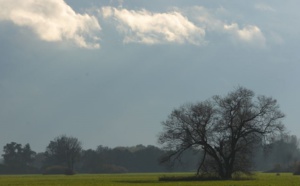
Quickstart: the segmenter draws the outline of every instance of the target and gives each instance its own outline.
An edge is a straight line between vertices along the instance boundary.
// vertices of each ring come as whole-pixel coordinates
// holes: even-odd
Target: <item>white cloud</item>
[[[204,7],[201,7],[197,6],[192,8],[191,12],[192,12],[194,17],[196,17],[196,21],[197,23],[202,25],[206,30],[208,32],[227,35],[231,36],[234,42],[238,41],[241,42],[253,45],[260,46],[265,46],[266,39],[265,39],[264,35],[259,27],[255,25],[247,25],[241,28],[240,27],[238,23],[226,24],[227,20],[222,20],[222,18],[228,16],[229,16],[230,19],[230,16],[228,15],[228,11],[223,8],[223,7],[216,10],[210,10]]]
[[[197,45],[200,45],[204,43],[205,30],[195,25],[191,22],[179,12],[175,11],[166,13],[153,13],[143,9],[138,11],[132,10],[123,9],[119,9],[111,7],[103,7],[101,10],[102,16],[106,19],[110,19],[117,22],[117,29],[125,35],[124,42],[127,43],[133,42],[151,44],[155,44],[169,42],[178,43],[182,44],[185,43],[189,43]]]
[[[47,41],[59,41],[68,40],[73,42],[80,47],[87,48],[98,48],[101,46],[96,42],[100,39],[96,37],[95,32],[102,30],[96,18],[92,16],[85,14],[78,14],[69,6],[62,0],[46,0],[48,1],[40,0],[0,0],[0,20],[10,21],[19,26],[25,26],[30,28],[38,35],[40,39]]]
[[[219,12],[225,12],[227,11],[223,9],[225,8],[220,8],[216,10],[210,10],[204,7],[199,6],[195,6],[190,9],[187,10],[187,12],[191,12],[192,15],[190,16],[195,17],[196,22],[206,29],[208,31],[221,31],[224,23],[219,19],[216,18],[214,14],[214,13]]]
[[[229,25],[225,24],[224,27],[224,29],[238,38],[242,41],[249,43],[252,43],[260,46],[264,46],[265,44],[265,38],[261,31],[259,27],[252,25],[248,25],[240,29],[238,24],[236,23],[234,23]]]

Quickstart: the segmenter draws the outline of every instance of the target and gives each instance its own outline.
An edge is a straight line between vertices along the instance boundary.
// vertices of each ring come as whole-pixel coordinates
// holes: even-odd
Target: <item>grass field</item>
[[[283,173],[278,176],[274,173],[270,174],[264,173],[259,173],[255,175],[253,180],[232,181],[200,181],[178,182],[159,182],[157,177],[165,175],[170,176],[180,175],[178,174],[158,174],[102,174],[95,175],[87,174],[81,174],[72,176],[56,175],[20,175],[0,176],[0,186],[116,186],[123,186],[132,185],[141,186],[145,185],[178,186],[244,186],[300,186],[300,176],[294,176],[291,174]]]

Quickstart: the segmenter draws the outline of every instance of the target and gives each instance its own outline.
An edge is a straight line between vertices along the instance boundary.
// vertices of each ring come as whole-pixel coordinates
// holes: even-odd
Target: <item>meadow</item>
[[[59,175],[4,175],[0,176],[0,186],[125,186],[132,185],[141,186],[145,185],[172,186],[236,186],[300,186],[300,176],[295,176],[291,174],[287,173],[281,173],[279,176],[274,173],[258,173],[254,175],[252,180],[243,180],[213,181],[191,181],[169,182],[164,182],[158,181],[158,177],[166,175],[167,176],[173,176],[184,175],[182,174],[168,174],[157,173],[153,174],[87,174],[80,174],[71,176]]]

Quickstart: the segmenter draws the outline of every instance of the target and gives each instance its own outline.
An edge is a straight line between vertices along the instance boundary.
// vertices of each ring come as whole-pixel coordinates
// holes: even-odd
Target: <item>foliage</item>
[[[39,173],[39,170],[35,167],[31,166],[27,165],[29,166],[11,166],[3,164],[0,164],[0,174],[35,174]]]
[[[269,172],[292,172],[294,171],[295,163],[300,160],[299,159],[300,156],[299,145],[297,137],[292,135],[284,135],[272,140],[272,142],[264,146],[264,151],[263,156],[264,156],[259,163],[260,167],[265,166],[265,170]]]
[[[159,165],[158,161],[159,157],[163,154],[162,150],[158,148],[153,146],[148,146],[138,145],[131,147],[121,147],[111,148],[100,146],[95,150],[90,149],[83,151],[80,164],[79,163],[78,168],[81,172],[92,173],[110,173],[133,172],[158,172],[165,171],[165,168]]]
[[[231,92],[226,97],[215,96],[211,99],[200,103],[184,105],[177,109],[173,110],[166,121],[162,122],[164,128],[159,137],[159,141],[169,152],[162,161],[179,160],[183,152],[191,148],[202,149],[204,153],[200,162],[197,173],[200,173],[200,171],[217,173],[223,179],[230,179],[233,173],[237,172],[250,173],[252,162],[252,154],[254,147],[264,139],[277,133],[282,131],[284,127],[280,122],[284,115],[280,110],[276,100],[272,98],[264,96],[259,96],[255,99],[254,92],[240,86],[239,88]]]
[[[80,159],[73,165],[78,173],[109,173],[142,172],[189,172],[194,171],[198,168],[196,163],[202,155],[202,152],[197,149],[192,149],[185,151],[182,155],[180,162],[176,161],[176,163],[173,167],[169,167],[169,164],[163,166],[159,164],[158,159],[166,152],[159,148],[154,146],[150,146],[136,145],[138,146],[112,148],[100,146],[95,150],[91,149],[85,150],[82,151]],[[284,154],[290,154],[291,151],[293,155],[296,158],[299,153],[298,144],[295,149],[291,149],[291,141],[287,141],[287,143],[278,143],[278,139],[268,144],[266,152],[259,149],[255,149],[255,153],[257,153],[259,157],[257,157],[255,161],[261,166],[254,170],[271,170],[276,163],[281,162],[282,158],[280,157],[292,157]],[[41,173],[45,172],[45,169],[54,165],[46,161],[45,153],[39,153],[34,156],[32,163],[23,169],[18,169],[5,165],[0,165],[0,174],[17,174]],[[287,159],[280,165],[281,169],[278,172],[293,172],[295,169],[295,163],[291,162],[291,159]],[[281,144],[280,147],[281,151],[275,149],[279,149],[278,144]],[[293,159],[297,163],[299,159]],[[260,154],[259,150],[264,154]],[[267,166],[271,163],[271,167]],[[261,169],[261,167],[265,167],[265,169]],[[286,150],[284,149],[290,149],[292,150]]]
[[[33,160],[36,153],[33,151],[31,149],[29,144],[26,144],[23,148],[21,144],[18,144],[14,142],[10,142],[12,143],[6,144],[3,148],[4,154],[2,155],[4,159],[4,164],[9,165],[19,166],[22,165],[29,165]]]
[[[0,173],[12,174],[29,173],[35,173],[38,171],[31,164],[33,161],[35,157],[36,153],[32,151],[29,144],[26,144],[23,148],[22,145],[15,142],[13,142],[6,144],[3,148],[3,150],[4,154],[2,155],[4,160],[4,164],[5,165],[1,166]]]
[[[82,149],[81,142],[76,138],[72,137],[68,137],[64,135],[63,135],[56,138],[52,141],[51,141],[47,147],[45,154],[46,158],[46,162],[50,165],[58,165],[67,166],[70,170],[74,170],[74,165],[77,160],[78,162]]]
[[[176,164],[172,167],[160,165],[158,160],[166,151],[160,148],[150,145],[146,146],[142,145],[138,145],[129,147],[120,147],[112,148],[100,146],[94,150],[93,149],[83,150],[80,155],[80,158],[74,163],[74,167],[77,173],[114,173],[151,172],[187,172],[196,171],[199,158],[203,155],[203,151],[200,149],[190,149],[185,151],[181,156],[180,162],[176,161]],[[256,170],[260,170],[264,171],[268,170],[275,173],[280,172],[294,172],[296,167],[296,163],[299,162],[300,152],[298,146],[298,139],[294,136],[285,135],[280,138],[273,139],[267,144],[259,143],[259,148],[255,149],[256,158],[255,159],[256,164],[261,165]],[[28,174],[45,173],[48,168],[54,166],[56,161],[49,162],[45,153],[33,153],[31,159],[26,163],[22,162],[29,158],[23,158],[21,165],[17,167],[10,164],[0,164],[0,174]],[[11,146],[24,148],[21,145],[16,145],[17,143]],[[66,163],[59,164],[62,167],[67,167]],[[29,143],[25,149],[29,150],[30,148]],[[65,169],[59,173],[61,174],[65,174]],[[240,174],[233,174],[234,177]],[[70,171],[70,175],[75,172]]]
[[[186,153],[183,157],[182,165],[181,163],[172,168],[166,167],[159,164],[159,158],[164,154],[163,150],[157,147],[149,145],[150,146],[138,145],[137,146],[125,147],[120,147],[112,148],[100,146],[95,150],[91,149],[81,151],[80,156],[74,164],[74,168],[76,172],[83,173],[115,173],[138,172],[154,172],[177,171],[188,171],[195,170],[196,166],[193,164],[198,154],[194,154],[193,152]],[[49,156],[46,151],[45,153],[39,153],[35,155],[33,161],[29,164],[34,167],[34,171],[22,169],[19,173],[43,173],[48,168],[57,165],[67,167],[67,162],[56,159],[62,156]],[[5,164],[0,167],[0,174],[14,174],[14,167],[10,167],[10,170]]]
[[[75,172],[67,167],[62,166],[58,165],[54,166],[48,167],[44,170],[43,174],[45,175],[52,174],[58,174],[73,175],[75,174]]]
[[[300,175],[300,162],[297,162],[295,165],[295,169],[293,174],[296,175]]]
[[[127,173],[128,171],[126,168],[119,166],[109,164],[105,164],[104,166],[103,164],[103,172],[108,173]]]
[[[277,136],[277,137],[273,139],[267,144],[262,144],[258,146],[259,147],[255,149],[255,159],[254,157],[255,165],[255,170],[259,170],[260,171],[277,173],[278,172],[289,172],[291,173],[295,171],[296,164],[299,162],[300,154],[299,143],[297,137],[292,135],[285,134],[283,135]]]

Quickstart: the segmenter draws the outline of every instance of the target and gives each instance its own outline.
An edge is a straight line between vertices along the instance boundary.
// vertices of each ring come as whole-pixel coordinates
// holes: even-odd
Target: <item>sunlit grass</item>
[[[258,173],[254,175],[253,180],[249,180],[235,181],[231,180],[227,181],[190,181],[168,182],[161,182],[157,180],[161,176],[190,176],[193,174],[185,174],[181,173],[173,174],[165,173],[167,174],[158,173],[153,174],[94,174],[80,174],[72,176],[58,175],[24,175],[4,176],[0,176],[0,186],[114,186],[114,185],[118,186],[135,185],[139,186],[148,185],[176,186],[217,186],[300,186],[300,176],[294,176],[291,174],[283,173],[278,176],[274,173]]]

